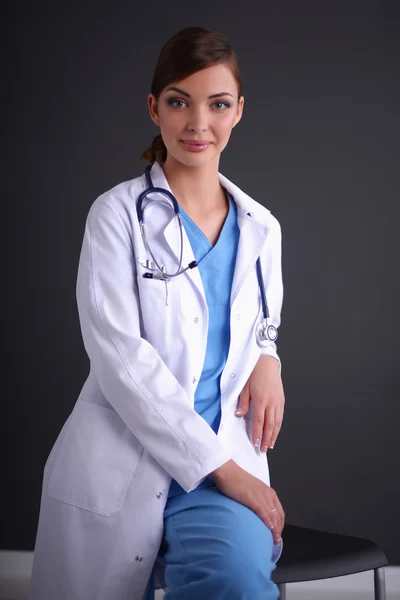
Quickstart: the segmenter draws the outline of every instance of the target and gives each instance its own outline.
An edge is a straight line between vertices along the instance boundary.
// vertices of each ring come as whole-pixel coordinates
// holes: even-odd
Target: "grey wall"
[[[183,26],[198,24],[218,29],[230,39],[238,53],[244,76],[245,111],[221,160],[221,172],[274,212],[282,224],[285,296],[279,345],[287,400],[284,424],[278,443],[270,455],[272,482],[286,510],[288,522],[372,538],[382,546],[392,563],[400,564],[399,528],[399,322],[398,230],[399,210],[399,12],[397,2],[303,2],[281,1],[238,4],[210,2],[98,2],[74,8],[68,3],[14,2],[5,23],[8,48],[5,77],[6,125],[6,158],[3,179],[3,306],[3,413],[2,526],[0,548],[33,549],[44,461],[88,374],[88,362],[81,340],[75,298],[76,271],[87,211],[97,196],[119,182],[138,176],[146,166],[137,157],[158,131],[147,114],[146,99],[159,50],[168,37]]]

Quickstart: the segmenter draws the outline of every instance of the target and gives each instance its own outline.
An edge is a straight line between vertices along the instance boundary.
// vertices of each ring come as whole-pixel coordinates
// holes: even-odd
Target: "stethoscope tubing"
[[[269,317],[269,313],[266,295],[265,288],[263,280],[261,263],[260,258],[259,256],[256,262],[256,263],[257,276],[259,285],[259,286],[261,297],[263,312],[264,319],[268,319]]]

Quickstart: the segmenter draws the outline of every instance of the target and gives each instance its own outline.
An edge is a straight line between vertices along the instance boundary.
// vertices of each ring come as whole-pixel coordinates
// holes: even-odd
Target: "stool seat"
[[[347,575],[378,568],[388,565],[388,561],[382,550],[371,541],[361,538],[333,533],[292,525],[286,524],[282,533],[284,547],[276,568],[271,575],[275,584],[317,580]]]

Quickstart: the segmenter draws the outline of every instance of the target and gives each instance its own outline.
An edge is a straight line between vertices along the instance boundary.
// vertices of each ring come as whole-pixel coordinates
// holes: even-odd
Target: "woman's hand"
[[[260,448],[262,452],[266,451],[273,448],[279,434],[281,428],[283,417],[285,400],[282,381],[280,373],[280,364],[276,359],[268,355],[261,355],[240,395],[238,409],[235,414],[239,417],[242,417],[248,413],[251,399],[252,404],[253,420],[252,443],[257,445],[261,438]]]
[[[271,529],[275,544],[279,544],[281,540],[282,531],[284,527],[285,515],[281,504],[275,491],[269,486],[259,479],[248,473],[231,459],[209,475],[215,480],[217,488],[225,495],[248,507],[260,517],[267,527]]]

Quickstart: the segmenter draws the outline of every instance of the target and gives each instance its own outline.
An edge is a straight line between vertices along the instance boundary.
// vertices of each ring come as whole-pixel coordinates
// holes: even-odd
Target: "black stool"
[[[382,550],[371,541],[361,538],[337,534],[286,524],[282,533],[284,547],[280,558],[275,569],[272,574],[272,578],[280,590],[280,600],[286,600],[286,583],[318,580],[347,575],[374,569],[374,582],[375,600],[385,600],[386,596],[384,566],[388,565],[388,561]]]

